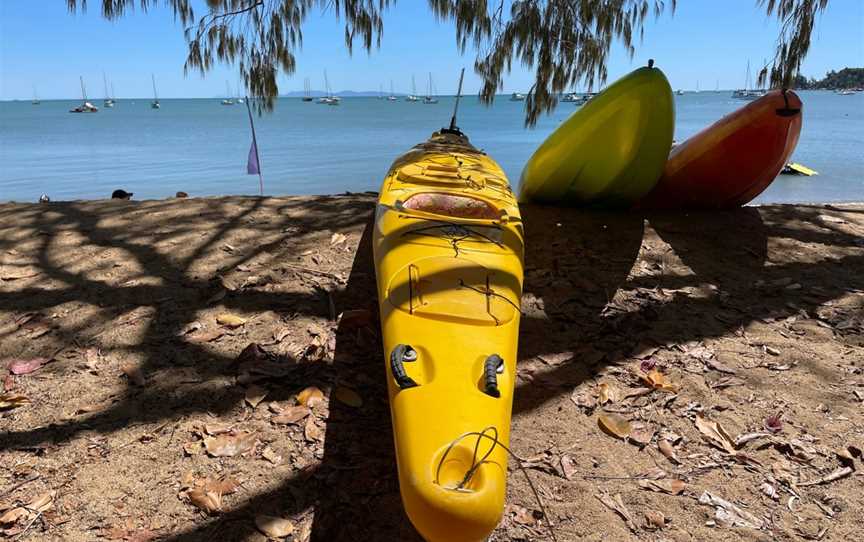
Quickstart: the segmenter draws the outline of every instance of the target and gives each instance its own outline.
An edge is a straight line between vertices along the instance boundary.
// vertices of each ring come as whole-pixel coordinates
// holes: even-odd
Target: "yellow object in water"
[[[790,162],[785,166],[781,172],[781,174],[798,175],[811,176],[818,175],[818,172],[803,165],[802,164]]]
[[[620,79],[593,98],[569,117],[544,141],[527,162],[522,173],[519,194],[519,200],[547,204],[628,207],[651,190],[660,178],[671,148],[674,125],[674,101],[670,85],[661,71],[653,67],[642,67]]]
[[[396,160],[384,180],[376,210],[373,244],[392,419],[401,495],[407,514],[419,533],[430,542],[484,541],[499,522],[504,507],[508,454],[493,438],[508,446],[515,373],[523,270],[523,229],[517,203],[501,166],[475,147],[457,130],[441,130]]]

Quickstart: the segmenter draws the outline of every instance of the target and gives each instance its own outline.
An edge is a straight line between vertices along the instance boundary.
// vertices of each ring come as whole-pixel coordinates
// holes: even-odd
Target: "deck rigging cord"
[[[433,225],[420,228],[405,232],[401,235],[414,235],[448,239],[455,253],[455,257],[459,257],[460,251],[458,243],[473,238],[477,238],[496,245],[500,248],[503,248],[503,243],[463,225],[443,222],[441,224]],[[438,234],[430,233],[437,230],[441,232]],[[484,226],[493,228],[497,230],[499,228],[492,226]]]
[[[546,525],[552,541],[557,542],[557,538],[551,522],[551,518],[546,510],[544,503],[523,464],[526,460],[519,457],[507,446],[500,441],[497,428],[490,425],[479,432],[467,432],[454,439],[448,446],[438,463],[435,479],[435,484],[440,486],[439,477],[444,462],[452,449],[460,442],[468,437],[473,436],[477,437],[474,447],[471,465],[465,474],[461,482],[455,487],[447,487],[441,486],[445,489],[455,491],[467,491],[465,487],[482,464],[486,461],[497,446],[505,450],[517,463],[519,469],[524,475],[541,510],[543,517],[547,520]],[[491,445],[478,462],[477,457],[480,443],[483,438],[493,441]]]

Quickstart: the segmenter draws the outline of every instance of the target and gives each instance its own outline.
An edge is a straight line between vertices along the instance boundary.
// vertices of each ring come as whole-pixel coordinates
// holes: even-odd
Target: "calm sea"
[[[148,99],[123,99],[112,109],[101,109],[97,114],[71,114],[67,112],[78,101],[45,101],[37,107],[27,102],[0,102],[0,201],[35,201],[45,192],[54,200],[103,198],[119,187],[135,193],[135,199],[168,197],[181,190],[193,195],[256,194],[259,179],[244,172],[251,138],[245,105],[223,106],[216,99],[162,100],[161,110],[151,110]],[[453,98],[442,98],[438,105],[386,101],[373,98],[345,98],[338,107],[306,103],[297,98],[281,98],[274,113],[255,119],[267,195],[320,194],[376,190],[393,159],[450,120]],[[847,97],[828,92],[801,92],[805,109],[802,135],[793,159],[821,172],[817,178],[780,176],[756,202],[835,202],[864,200],[864,92]],[[500,96],[492,107],[481,106],[473,96],[461,104],[459,124],[473,142],[496,158],[515,184],[524,164],[539,143],[575,108],[563,102],[551,116],[543,116],[535,129],[523,128],[523,104]],[[680,141],[742,105],[726,92],[704,92],[677,96],[676,139]]]

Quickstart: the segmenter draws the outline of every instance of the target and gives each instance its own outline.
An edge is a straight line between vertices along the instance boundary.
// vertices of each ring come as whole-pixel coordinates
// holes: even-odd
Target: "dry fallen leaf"
[[[16,523],[23,518],[30,516],[28,511],[25,507],[21,506],[20,507],[16,507],[9,510],[0,515],[0,525],[12,525]]]
[[[294,531],[294,524],[290,520],[283,518],[266,515],[257,515],[255,518],[256,527],[265,535],[272,538],[283,538],[291,535]]]
[[[216,480],[206,480],[203,487],[207,492],[211,492],[220,495],[220,496],[225,495],[233,494],[240,485],[240,483],[237,479],[230,477],[223,477]]]
[[[521,506],[513,504],[509,506],[510,509],[513,515],[513,520],[520,525],[528,526],[532,526],[536,525],[538,518],[543,516],[539,511],[536,512]]]
[[[140,369],[137,365],[127,365],[122,367],[122,371],[126,376],[131,383],[136,386],[142,387],[146,385],[146,379]]]
[[[719,525],[730,527],[742,527],[754,529],[761,529],[766,522],[749,512],[726,500],[705,491],[698,499],[699,504],[708,505],[715,507],[715,519]]]
[[[646,521],[646,529],[653,530],[660,529],[665,526],[666,518],[662,513],[658,511],[649,510],[644,512],[645,517]]]
[[[222,313],[217,316],[216,320],[218,324],[231,329],[238,328],[246,323],[245,319],[237,315],[230,313]]]
[[[644,489],[656,492],[665,493],[671,495],[678,495],[682,493],[686,487],[686,483],[678,479],[669,479],[653,480],[643,479],[638,481],[638,485]]]
[[[363,401],[358,393],[350,388],[339,386],[334,390],[333,395],[338,401],[351,407],[357,408],[362,407]]]
[[[185,443],[183,446],[184,451],[186,454],[191,456],[200,454],[204,449],[204,443],[199,440]]]
[[[249,451],[255,446],[256,438],[256,433],[241,431],[235,434],[226,434],[215,437],[208,437],[204,439],[204,443],[207,453],[214,457],[231,457],[243,454]]]
[[[622,439],[626,439],[630,434],[632,429],[630,422],[621,416],[613,413],[602,412],[598,416],[598,424],[605,432]]]
[[[222,504],[221,496],[217,493],[201,488],[195,488],[188,492],[189,501],[195,506],[209,514],[212,514],[221,510]]]
[[[278,466],[282,461],[282,456],[276,453],[273,449],[268,446],[263,449],[261,453],[262,457],[271,463]]]
[[[323,393],[318,387],[310,386],[301,391],[297,396],[297,400],[298,404],[312,408],[317,405],[323,402]]]
[[[7,367],[10,373],[14,375],[25,375],[36,371],[51,361],[47,358],[37,357],[39,358],[25,359],[15,359],[11,360],[7,363]]]
[[[639,378],[644,382],[653,388],[671,393],[675,393],[679,391],[679,387],[669,382],[665,375],[655,368],[654,368],[645,375],[639,375]]]
[[[577,466],[576,462],[571,455],[567,454],[561,456],[560,463],[562,472],[567,480],[572,480],[577,470]]]
[[[599,493],[594,496],[603,504],[623,518],[628,528],[634,533],[638,530],[631,513],[622,502],[620,495],[617,494],[613,497],[606,493]]]
[[[31,402],[26,396],[15,393],[2,393],[0,396],[0,410],[6,410],[22,406]]]
[[[85,365],[89,371],[94,372],[98,370],[98,366],[102,358],[101,351],[96,347],[90,347],[84,350],[84,355]]]
[[[322,441],[324,438],[324,433],[322,429],[315,423],[315,417],[308,417],[305,424],[304,429],[304,435],[307,441],[311,442],[318,441]]]
[[[824,476],[817,479],[798,483],[798,487],[817,485],[827,483],[843,478],[853,473],[854,469],[851,467],[841,467]]]
[[[632,442],[641,446],[639,447],[648,445],[651,441],[655,432],[654,428],[649,425],[642,422],[635,422],[631,424],[631,431],[629,437]]]
[[[245,396],[245,400],[252,408],[256,408],[264,399],[268,395],[268,390],[260,386],[256,385],[251,385],[246,391]]]
[[[769,416],[765,419],[764,424],[765,429],[772,433],[777,433],[781,432],[783,428],[782,419],[782,412],[777,413]]]
[[[289,407],[282,411],[271,419],[273,423],[282,425],[291,424],[296,424],[308,416],[311,411],[307,406],[295,406]]]
[[[709,439],[710,442],[720,449],[728,453],[732,454],[736,453],[735,445],[733,440],[723,428],[718,423],[705,419],[700,415],[696,416],[695,424],[698,430]]]
[[[618,401],[619,395],[617,389],[607,383],[603,382],[605,383],[600,383],[597,387],[598,400],[600,404],[614,403]]]
[[[680,461],[675,453],[673,445],[668,440],[664,439],[660,439],[658,443],[658,448],[665,457],[671,462],[675,464],[680,464]]]
[[[330,245],[333,246],[344,242],[347,240],[347,236],[341,233],[337,232],[332,234],[330,241]]]
[[[212,436],[216,436],[222,434],[230,433],[233,429],[233,424],[227,423],[212,423],[203,425],[203,429],[206,434]]]
[[[584,390],[577,389],[571,394],[571,400],[579,407],[588,410],[595,408],[596,404],[596,400],[591,394]]]

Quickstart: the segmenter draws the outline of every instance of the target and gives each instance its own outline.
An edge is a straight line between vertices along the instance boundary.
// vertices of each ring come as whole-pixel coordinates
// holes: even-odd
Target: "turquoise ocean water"
[[[258,193],[258,177],[246,175],[246,163],[251,137],[246,109],[244,105],[224,106],[214,99],[161,100],[162,108],[154,111],[145,99],[120,99],[116,107],[93,114],[68,114],[77,101],[45,101],[36,107],[28,102],[0,102],[0,201],[36,201],[43,192],[55,200],[105,198],[117,187],[135,193],[135,199],[166,198],[181,189],[192,196]],[[298,98],[279,99],[275,112],[255,119],[267,195],[322,194],[376,190],[393,159],[449,121],[454,98],[445,97],[436,105],[381,100],[373,98],[344,98],[338,107],[303,102]],[[804,103],[804,128],[793,159],[821,172],[816,178],[780,176],[755,203],[864,201],[864,92],[845,97],[831,92],[800,92]],[[515,186],[525,162],[542,140],[576,107],[562,102],[552,115],[543,117],[534,129],[523,127],[523,103],[500,96],[490,108],[482,105],[471,95],[460,106],[459,124],[475,145],[487,151],[501,164]],[[676,96],[676,138],[679,142],[744,104],[725,91],[694,93]]]

